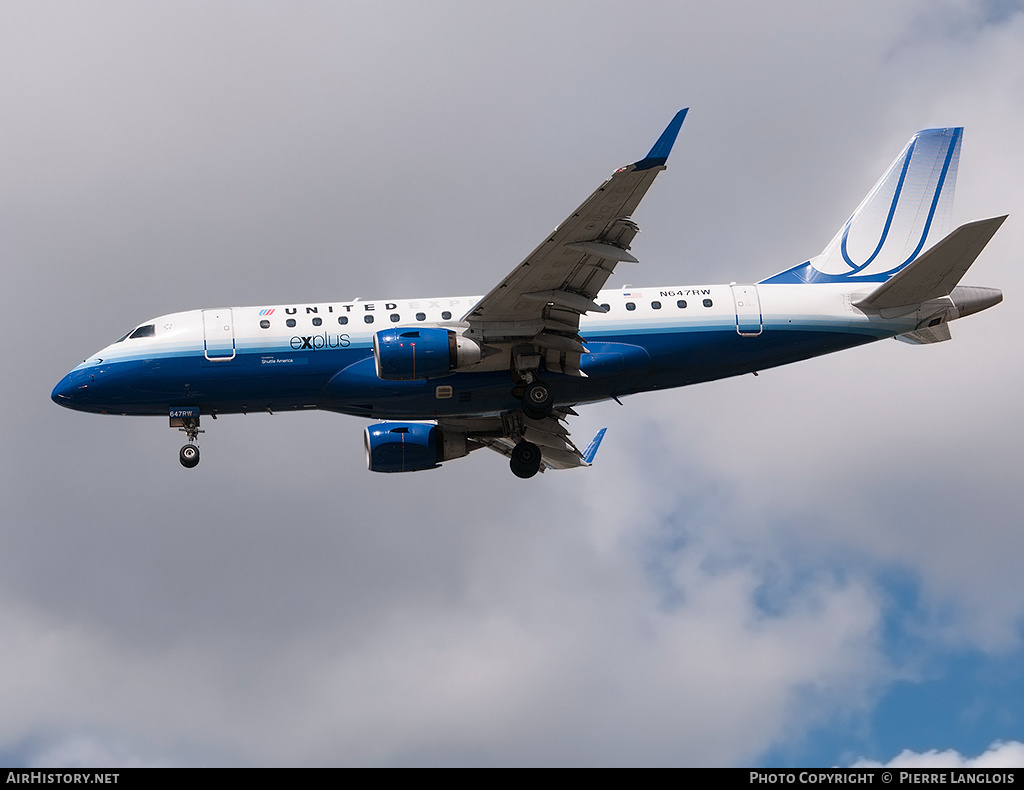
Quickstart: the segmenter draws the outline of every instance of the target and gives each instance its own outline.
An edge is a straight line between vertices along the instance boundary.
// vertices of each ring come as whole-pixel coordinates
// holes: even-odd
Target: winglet
[[[606,428],[601,428],[582,454],[584,462],[588,465],[591,465],[607,430]]]
[[[671,151],[679,131],[689,109],[685,107],[675,115],[655,144],[645,158],[635,163],[635,170],[643,170],[661,166],[664,166]]]

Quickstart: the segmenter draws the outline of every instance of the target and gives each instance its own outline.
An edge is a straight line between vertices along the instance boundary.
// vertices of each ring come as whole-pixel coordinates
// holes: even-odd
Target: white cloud
[[[80,736],[73,736],[68,739],[49,744],[41,751],[35,754],[28,767],[43,768],[103,768],[108,767],[131,768],[153,768],[166,767],[165,763],[142,760],[122,750],[114,748],[96,738]]]
[[[886,764],[865,759],[859,760],[850,767],[857,768],[936,768],[969,769],[1017,768],[1024,767],[1024,743],[1017,741],[996,741],[984,752],[976,757],[967,757],[954,750],[931,750],[921,753],[905,749]]]

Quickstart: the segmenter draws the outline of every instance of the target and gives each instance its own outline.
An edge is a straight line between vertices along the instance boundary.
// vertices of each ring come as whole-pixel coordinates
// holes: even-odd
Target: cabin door
[[[205,358],[212,361],[224,361],[233,359],[236,353],[233,326],[233,316],[231,308],[203,310],[204,347]]]
[[[763,328],[761,309],[756,285],[731,285],[736,313],[736,325],[737,331],[740,335],[753,337],[761,334]]]

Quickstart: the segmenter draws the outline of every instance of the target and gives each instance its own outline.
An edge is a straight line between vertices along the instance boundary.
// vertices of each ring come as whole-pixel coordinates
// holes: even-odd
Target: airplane
[[[62,407],[105,414],[161,415],[187,436],[178,458],[187,469],[199,464],[200,416],[317,409],[382,420],[363,431],[368,469],[388,473],[431,469],[485,447],[504,454],[515,476],[592,465],[605,429],[581,452],[565,425],[579,405],[750,373],[889,338],[922,345],[950,340],[949,322],[996,305],[1003,299],[1000,290],[958,284],[1006,217],[978,220],[949,231],[963,128],[926,129],[915,134],[820,255],[758,282],[703,286],[674,283],[665,286],[601,290],[620,263],[637,263],[629,250],[639,226],[630,218],[667,160],[688,111],[680,109],[645,157],[617,170],[486,296],[334,302],[192,310],[147,320],[76,367],[55,386],[51,398]]]

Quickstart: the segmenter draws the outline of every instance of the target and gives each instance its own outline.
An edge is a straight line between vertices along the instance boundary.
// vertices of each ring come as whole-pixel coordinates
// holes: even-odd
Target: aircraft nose
[[[73,393],[75,386],[70,373],[63,377],[57,385],[52,389],[51,398],[57,405],[69,406],[73,399]]]
[[[84,396],[88,390],[89,384],[92,378],[87,372],[75,370],[64,376],[52,390],[51,399],[59,405],[73,409],[81,408]]]

